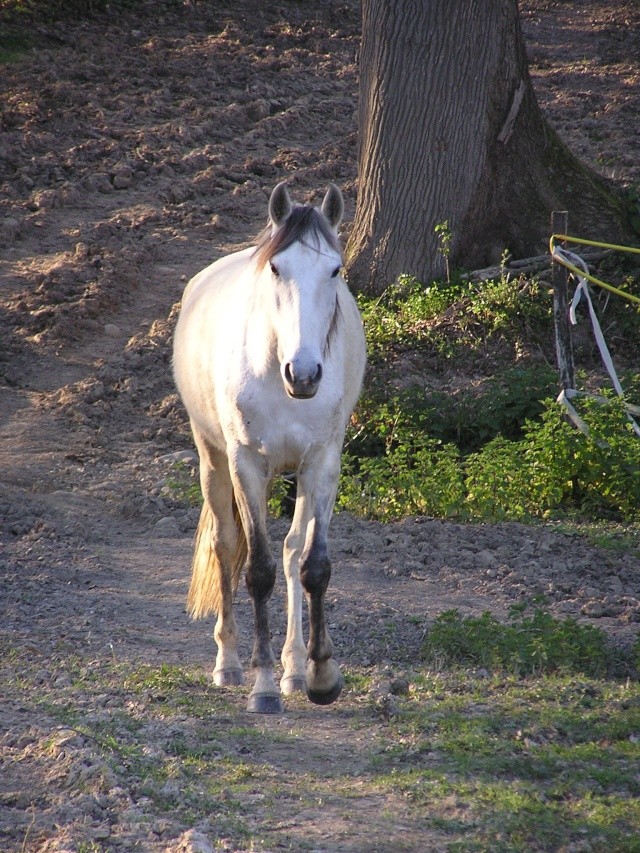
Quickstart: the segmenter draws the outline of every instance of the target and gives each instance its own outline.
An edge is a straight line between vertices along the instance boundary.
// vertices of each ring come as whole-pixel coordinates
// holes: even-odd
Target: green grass
[[[640,723],[640,692],[637,684],[607,683],[589,679],[552,676],[526,679],[498,676],[478,680],[462,672],[431,674],[423,672],[412,684],[411,698],[402,702],[389,723],[387,746],[373,761],[379,771],[378,783],[403,794],[451,833],[452,850],[558,850],[587,836],[597,850],[632,850],[640,828],[640,808],[637,798],[640,788],[636,768],[640,753],[637,734]]]
[[[433,663],[440,665],[460,664],[488,668],[497,668],[520,675],[539,674],[566,671],[596,676],[605,674],[617,665],[623,665],[609,648],[604,632],[590,625],[582,625],[571,619],[557,620],[541,608],[536,608],[531,615],[526,615],[523,608],[513,608],[510,624],[503,624],[487,612],[480,617],[461,617],[457,610],[447,611],[439,616],[430,630],[423,646],[423,655]]]
[[[28,51],[33,47],[34,43],[30,36],[18,32],[10,31],[3,31],[0,26],[0,65],[10,64],[19,60]]]
[[[299,814],[355,816],[373,801],[383,805],[367,818],[382,845],[393,838],[399,822],[416,840],[435,832],[445,850],[526,851],[571,849],[588,837],[592,851],[632,851],[640,834],[640,686],[637,681],[584,675],[579,662],[566,664],[562,673],[518,675],[502,667],[479,676],[462,657],[436,672],[430,659],[403,673],[410,690],[382,709],[376,697],[372,670],[346,669],[346,692],[335,707],[321,711],[323,721],[318,731],[318,711],[301,698],[287,699],[288,713],[282,718],[261,718],[244,712],[245,691],[216,690],[201,673],[179,666],[126,666],[109,659],[47,661],[53,677],[46,685],[35,679],[43,661],[14,649],[0,680],[2,692],[50,717],[52,735],[42,746],[42,762],[69,761],[73,746],[57,746],[60,724],[83,737],[78,767],[101,760],[105,770],[88,781],[78,772],[67,775],[67,792],[122,789],[139,805],[135,821],[145,826],[166,815],[186,828],[211,820],[229,845],[244,849],[307,848],[291,831]],[[58,674],[70,675],[63,687],[54,687]],[[101,696],[112,700],[104,709]]]
[[[636,557],[640,556],[640,525],[631,523],[622,524],[597,520],[578,524],[569,520],[565,520],[557,524],[557,529],[564,532],[583,536],[592,544],[603,549],[618,553],[625,553]]]

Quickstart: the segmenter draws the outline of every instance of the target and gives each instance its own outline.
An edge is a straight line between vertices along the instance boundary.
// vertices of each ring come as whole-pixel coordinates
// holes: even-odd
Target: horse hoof
[[[261,694],[250,694],[248,702],[247,709],[249,713],[272,714],[278,714],[283,712],[283,705],[279,694]]]
[[[238,669],[222,669],[220,670],[215,670],[213,674],[213,679],[215,684],[220,687],[233,687],[243,685],[244,679],[242,670]]]
[[[296,692],[306,692],[306,678],[302,676],[284,676],[280,682],[281,692],[286,695],[290,695]]]
[[[343,680],[341,676],[336,684],[329,691],[318,691],[307,687],[307,698],[313,703],[317,705],[329,705],[336,701],[341,693],[343,686]]]

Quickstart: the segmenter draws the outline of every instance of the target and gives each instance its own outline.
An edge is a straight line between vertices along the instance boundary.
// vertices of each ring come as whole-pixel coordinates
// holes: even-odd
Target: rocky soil
[[[190,623],[183,610],[196,514],[169,486],[177,461],[194,465],[188,425],[170,379],[170,340],[181,290],[188,279],[214,258],[248,244],[264,223],[269,191],[285,176],[297,198],[318,201],[330,179],[344,188],[348,218],[354,213],[359,6],[354,1],[267,6],[244,1],[148,10],[145,16],[46,27],[43,46],[0,70],[0,249],[0,633],[5,685],[25,666],[52,701],[61,690],[73,702],[75,687],[61,668],[71,658],[99,672],[106,662],[164,664],[210,669],[214,654],[210,623]],[[628,643],[637,633],[640,616],[640,551],[603,549],[551,526],[461,525],[420,518],[386,526],[341,514],[334,519],[330,623],[339,659],[355,668],[410,670],[430,619],[445,609],[505,614],[513,603],[544,594],[556,615],[578,617],[607,630],[613,642]],[[0,847],[4,850],[207,850],[218,838],[210,824],[190,832],[187,818],[158,816],[133,783],[101,765],[90,741],[58,723],[50,708],[6,692],[0,699]],[[623,184],[640,183],[636,136],[640,118],[640,10],[636,3],[570,4],[531,1],[523,3],[523,19],[538,96],[549,117],[576,153]],[[346,772],[357,765],[348,717],[337,707],[322,711],[295,704],[286,720],[304,736],[319,730],[335,745],[334,758]],[[367,827],[322,829],[307,818],[310,835],[332,850],[367,850]],[[241,590],[238,603],[245,660],[250,646],[249,603]],[[284,639],[282,607],[273,606],[275,645]],[[108,715],[115,699],[106,694],[88,712]],[[267,758],[276,764],[288,760],[275,742]],[[236,719],[243,719],[244,696],[233,694]],[[273,542],[281,540],[286,523],[273,522]],[[280,577],[273,599],[281,602],[284,584]]]

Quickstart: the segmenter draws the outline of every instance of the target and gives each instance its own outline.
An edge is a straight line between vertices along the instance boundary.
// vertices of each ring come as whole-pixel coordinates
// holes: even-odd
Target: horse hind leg
[[[196,438],[200,450],[201,470],[201,481],[204,499],[195,540],[191,581],[187,601],[188,609],[194,620],[215,613],[217,617],[214,633],[218,651],[213,675],[214,683],[219,686],[236,686],[243,683],[243,673],[237,650],[237,629],[233,609],[233,601],[246,556],[246,543],[233,497],[233,493],[225,459],[215,459],[215,454]],[[215,468],[211,462],[218,462]]]

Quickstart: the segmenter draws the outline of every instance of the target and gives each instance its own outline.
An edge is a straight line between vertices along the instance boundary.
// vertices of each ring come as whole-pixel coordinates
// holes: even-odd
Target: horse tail
[[[191,580],[187,598],[187,610],[194,620],[213,614],[218,615],[222,606],[223,569],[213,547],[214,529],[214,518],[209,504],[205,499],[200,515],[196,536],[192,564]],[[233,500],[233,515],[238,533],[238,540],[231,567],[231,579],[232,595],[235,595],[247,556],[247,543],[236,502]]]

